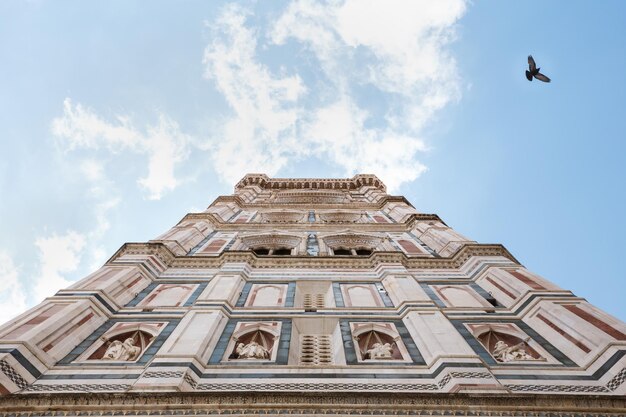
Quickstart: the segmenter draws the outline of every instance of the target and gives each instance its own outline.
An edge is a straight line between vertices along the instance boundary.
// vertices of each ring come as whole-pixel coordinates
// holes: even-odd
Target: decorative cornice
[[[375,187],[386,193],[386,187],[382,181],[374,175],[370,174],[360,174],[350,178],[339,179],[327,178],[271,178],[264,174],[247,174],[235,185],[235,190],[244,188],[247,186],[256,186],[265,189],[271,189],[282,190],[286,189],[303,190],[355,190],[361,187]]]
[[[323,229],[334,230],[342,223],[306,222],[282,222],[274,223],[261,221],[260,223],[255,221],[244,223],[236,223],[226,222],[219,217],[212,213],[189,213],[179,221],[178,225],[185,221],[194,220],[204,220],[209,222],[223,231],[229,230],[253,230],[273,228],[277,227],[301,230],[318,230]],[[414,224],[420,221],[438,221],[446,225],[436,214],[411,214],[404,223],[359,223],[347,222],[344,224],[373,231],[389,231],[394,232],[410,230],[413,228]]]
[[[322,203],[315,203],[315,209],[346,209],[348,205],[350,209],[358,210],[359,209],[378,209],[383,208],[386,203],[391,202],[402,202],[413,208],[411,203],[403,196],[395,196],[385,195],[373,202],[356,202],[328,204]],[[237,195],[231,195],[227,196],[219,196],[211,203],[209,207],[213,206],[220,202],[235,202],[241,208],[249,209],[260,208],[282,209],[289,208],[294,208],[307,209],[311,208],[311,203],[278,203],[273,201],[264,203],[250,203],[245,201]]]
[[[200,393],[140,393],[128,392],[121,394],[95,393],[77,393],[24,395],[16,394],[0,397],[0,415],[34,415],[63,416],[88,415],[94,416],[107,415],[258,415],[262,414],[271,415],[285,414],[308,415],[332,414],[337,415],[438,415],[535,416],[556,415],[564,417],[586,415],[618,416],[626,412],[626,399],[622,397],[542,394],[538,395],[516,394],[451,393],[443,394],[428,393],[366,392],[305,392],[295,393],[273,392],[222,392]]]
[[[403,252],[375,252],[369,256],[340,257],[332,256],[258,256],[250,251],[226,251],[217,256],[176,256],[164,244],[156,242],[149,243],[125,243],[106,263],[115,265],[116,260],[125,255],[136,255],[155,256],[168,267],[185,268],[218,268],[227,263],[246,263],[255,268],[274,268],[357,269],[372,269],[381,264],[401,264],[408,269],[457,269],[463,266],[470,258],[478,256],[485,257],[501,256],[507,258],[516,264],[521,265],[505,247],[499,244],[466,244],[451,257],[439,258],[423,258],[407,257]]]

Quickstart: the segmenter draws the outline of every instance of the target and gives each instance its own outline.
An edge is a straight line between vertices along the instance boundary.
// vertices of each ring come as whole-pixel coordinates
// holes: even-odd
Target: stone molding
[[[271,178],[264,174],[246,174],[235,186],[235,190],[243,189],[248,186],[256,186],[262,189],[283,190],[287,189],[302,190],[343,190],[347,191],[356,190],[362,187],[374,187],[386,193],[386,186],[379,178],[372,174],[360,174],[356,175],[351,178],[337,179],[305,178]]]
[[[375,210],[384,208],[387,203],[394,202],[400,202],[414,208],[412,204],[403,196],[391,196],[385,194],[371,202],[356,201],[352,201],[341,203],[315,203],[315,209],[336,210],[346,209],[346,203],[349,203],[351,209],[358,210]],[[310,203],[278,203],[275,201],[261,202],[255,203],[246,201],[236,195],[230,195],[228,196],[219,196],[211,203],[209,207],[213,207],[219,203],[234,203],[243,209],[250,209],[267,208],[272,210],[281,209],[288,209],[286,208],[310,210]]]
[[[320,393],[306,392],[291,393],[277,392],[222,392],[200,393],[138,393],[129,392],[117,394],[93,393],[20,395],[16,394],[0,397],[0,416],[20,416],[49,415],[60,416],[89,415],[93,416],[108,415],[255,415],[263,414],[270,415],[286,414],[309,415],[331,414],[336,415],[438,415],[537,416],[556,415],[564,417],[585,415],[602,416],[617,416],[626,414],[626,397],[581,396],[546,394],[540,395],[514,394],[448,393],[447,394],[421,393],[324,392]]]
[[[178,224],[188,221],[199,220],[205,220],[211,222],[215,229],[222,231],[247,230],[266,230],[277,227],[286,228],[290,230],[336,230],[338,223],[327,223],[322,221],[316,222],[307,222],[303,221],[293,222],[279,222],[273,223],[263,221],[262,215],[256,217],[253,222],[241,223],[226,222],[212,213],[189,213]],[[350,222],[345,222],[346,226],[353,227],[370,231],[397,232],[404,232],[409,231],[414,228],[415,223],[422,221],[434,221],[443,222],[438,216],[429,214],[411,214],[407,221],[403,223]],[[256,220],[261,218],[261,222]]]
[[[303,256],[264,256],[260,257],[249,251],[226,251],[217,256],[177,256],[162,243],[126,243],[107,261],[106,265],[115,265],[125,261],[118,259],[126,255],[134,255],[155,256],[168,267],[181,268],[218,268],[227,263],[246,263],[253,268],[300,268],[307,269],[311,268],[320,269],[336,268],[355,269],[371,269],[383,264],[400,264],[409,269],[459,269],[469,260],[473,257],[504,257],[516,264],[521,266],[520,262],[501,244],[465,244],[453,256],[444,258],[410,258],[401,252],[376,252],[367,257]]]

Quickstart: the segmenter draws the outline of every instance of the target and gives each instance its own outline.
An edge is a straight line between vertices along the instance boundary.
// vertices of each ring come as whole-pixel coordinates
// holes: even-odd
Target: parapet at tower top
[[[330,190],[355,190],[361,187],[366,186],[374,187],[386,193],[386,187],[382,181],[376,176],[372,174],[358,174],[350,178],[339,179],[329,178],[271,178],[264,174],[258,174],[252,173],[244,176],[235,186],[235,191],[243,188],[247,186],[254,185],[266,189],[286,189],[319,190],[323,189]]]

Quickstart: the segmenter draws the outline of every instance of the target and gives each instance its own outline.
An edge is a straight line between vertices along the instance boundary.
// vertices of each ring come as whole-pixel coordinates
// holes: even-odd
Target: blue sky
[[[625,129],[626,119],[626,3],[620,2],[550,1],[534,7],[526,2],[478,1],[382,1],[284,2],[42,1],[0,2],[0,318],[4,321],[99,267],[125,241],[148,241],[175,224],[185,213],[204,209],[217,195],[232,193],[233,184],[247,172],[263,172],[275,176],[346,177],[362,171],[379,175],[394,193],[406,195],[419,211],[438,213],[452,228],[481,243],[503,243],[526,267],[624,320],[626,315],[621,257],[626,245]],[[527,54],[532,54],[553,83],[528,82],[524,76]]]

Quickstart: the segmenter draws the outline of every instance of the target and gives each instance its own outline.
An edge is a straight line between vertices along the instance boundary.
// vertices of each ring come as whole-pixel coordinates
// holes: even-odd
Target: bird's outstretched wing
[[[532,75],[530,72],[531,71],[526,70],[528,71],[525,71],[526,77],[529,81],[532,81],[533,76]]]
[[[534,76],[539,80],[545,82],[549,82],[551,81],[549,77],[545,76],[544,74],[538,73]]]
[[[528,62],[530,71],[532,72],[536,70],[536,64],[532,56],[530,54],[528,57]]]

